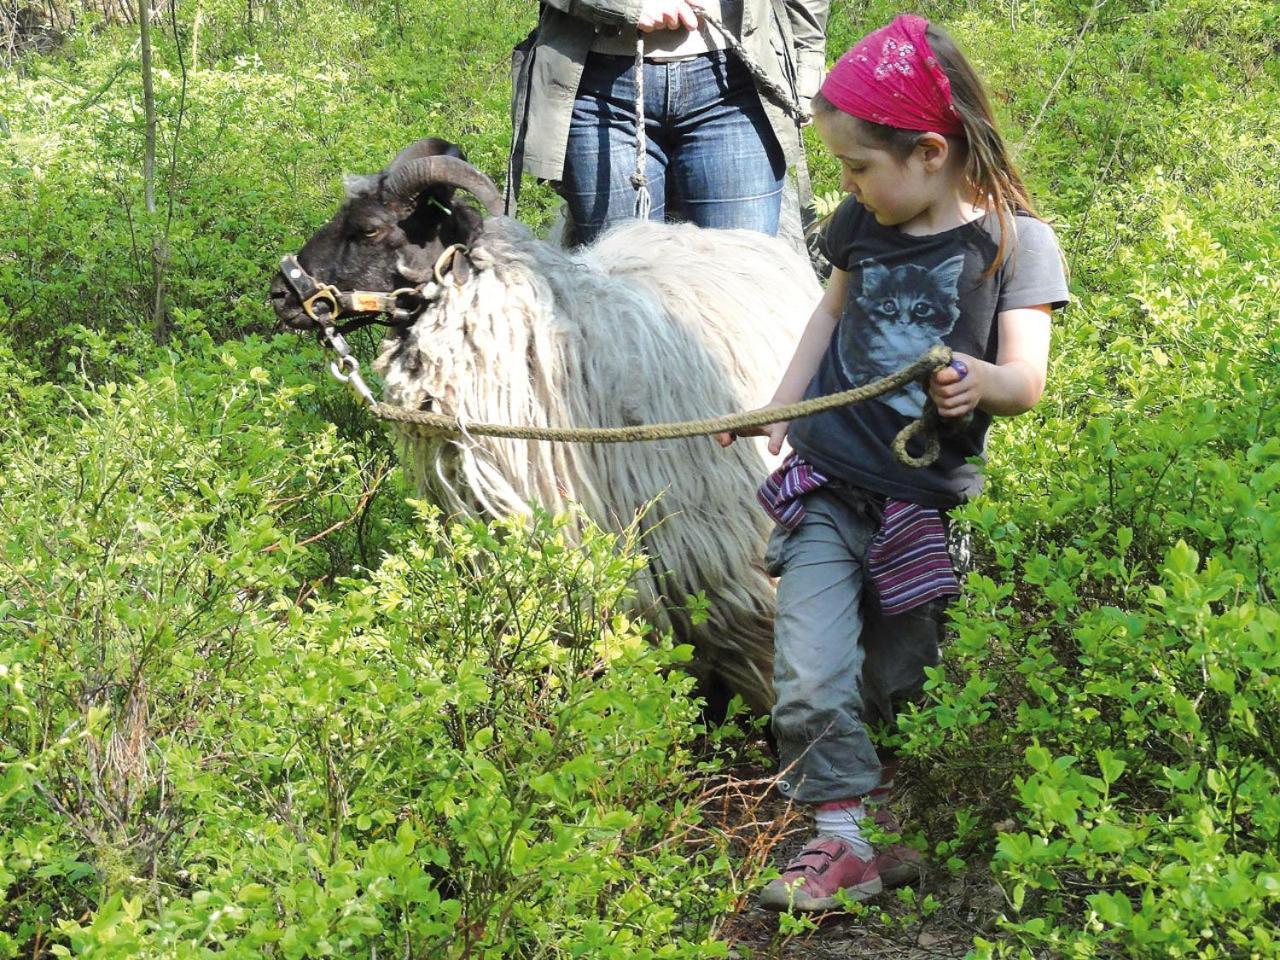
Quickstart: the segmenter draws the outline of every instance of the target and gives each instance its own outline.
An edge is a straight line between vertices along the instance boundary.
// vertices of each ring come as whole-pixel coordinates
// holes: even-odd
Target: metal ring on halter
[[[461,252],[465,253],[467,248],[465,244],[459,243],[454,243],[445,248],[445,249],[437,259],[433,270],[435,279],[442,289],[447,283],[444,277],[443,273],[446,262],[451,260],[457,253]]]
[[[331,362],[330,367],[333,376],[341,382],[348,383],[351,377],[359,374],[359,361],[349,353],[341,356],[335,361]]]
[[[318,323],[326,323],[339,316],[341,312],[337,292],[331,285],[322,285],[314,294],[302,301],[302,309],[309,318]],[[322,312],[324,316],[317,316],[317,305],[326,307]]]

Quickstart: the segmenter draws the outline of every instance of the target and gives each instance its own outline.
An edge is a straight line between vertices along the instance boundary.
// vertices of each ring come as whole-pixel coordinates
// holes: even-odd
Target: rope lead
[[[889,375],[852,389],[783,406],[702,419],[621,427],[578,427],[560,428],[471,422],[431,411],[410,410],[380,402],[369,407],[374,416],[381,420],[410,425],[427,435],[453,439],[483,436],[536,441],[599,443],[617,443],[675,439],[734,432],[801,417],[860,402],[891,392],[948,365],[951,359],[951,349],[940,344],[932,347],[913,362]],[[937,414],[929,404],[924,415],[903,428],[893,442],[893,450],[898,460],[908,467],[926,467],[936,461],[940,449],[936,436]],[[916,457],[907,451],[907,445],[916,435],[923,435],[926,446],[922,454]]]
[[[650,215],[652,203],[647,174],[647,134],[644,107],[645,100],[644,83],[644,35],[637,30],[635,63],[634,67],[636,92],[635,102],[636,126],[636,161],[631,183],[636,192],[634,214],[637,219],[648,220]]]

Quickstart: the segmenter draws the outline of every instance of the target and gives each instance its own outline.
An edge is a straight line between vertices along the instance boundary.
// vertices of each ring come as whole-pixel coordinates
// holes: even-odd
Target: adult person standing
[[[824,71],[824,47],[828,0],[545,0],[531,44],[517,51],[513,105],[513,146],[508,175],[509,213],[523,172],[554,183],[566,203],[573,243],[588,243],[605,228],[635,215],[637,191],[637,39],[643,42],[644,184],[649,190],[650,219],[686,219],[702,226],[752,229],[771,234],[781,233],[802,247],[797,207],[784,216],[782,201],[788,166],[803,165],[803,147],[796,115],[817,89]]]

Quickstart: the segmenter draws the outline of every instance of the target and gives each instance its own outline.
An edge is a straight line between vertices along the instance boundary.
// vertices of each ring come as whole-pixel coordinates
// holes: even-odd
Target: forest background
[[[315,344],[275,332],[265,290],[279,260],[334,211],[343,172],[371,172],[418,136],[446,136],[497,179],[506,166],[509,48],[533,26],[534,4],[496,0],[176,0],[148,17],[156,137],[150,171],[138,9],[119,0],[3,0],[0,20],[0,957],[684,957],[817,955],[829,930],[793,917],[752,939],[749,896],[767,867],[762,834],[721,812],[750,793],[732,775],[761,761],[749,731],[701,732],[681,674],[664,669],[688,654],[618,611],[638,561],[635,542],[596,534],[570,548],[553,517],[504,525],[449,522],[410,497],[386,437],[327,376]],[[944,664],[901,732],[910,836],[935,866],[925,885],[855,910],[846,955],[875,937],[890,955],[1275,957],[1280,951],[1280,537],[1280,8],[1265,0],[940,0],[914,9],[949,26],[980,67],[1035,194],[1063,240],[1077,302],[1057,320],[1049,392],[1035,413],[995,427],[987,494],[961,512],[977,549]],[[899,10],[890,2],[838,2],[831,17],[830,56]],[[549,193],[535,188],[521,216],[541,226],[553,215]],[[829,204],[838,173],[811,143],[818,189]]]

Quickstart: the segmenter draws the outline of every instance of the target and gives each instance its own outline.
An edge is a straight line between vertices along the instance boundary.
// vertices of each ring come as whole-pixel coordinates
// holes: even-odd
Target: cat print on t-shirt
[[[840,364],[851,385],[856,386],[897,371],[951,333],[960,314],[958,286],[965,258],[959,254],[930,269],[913,263],[888,267],[870,258],[861,262],[862,293],[850,297],[838,331]],[[881,402],[907,417],[920,417],[926,396],[922,385],[914,383],[881,398]]]

